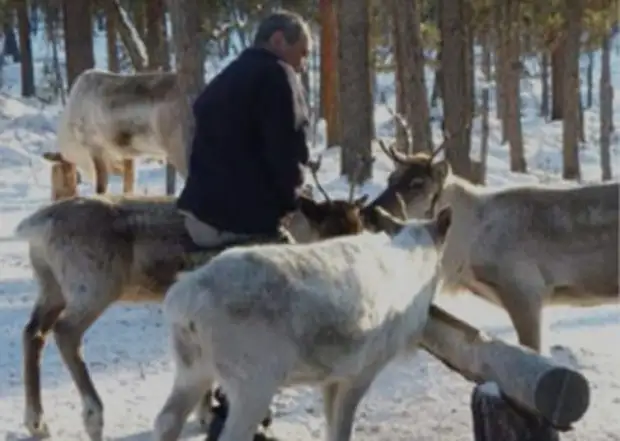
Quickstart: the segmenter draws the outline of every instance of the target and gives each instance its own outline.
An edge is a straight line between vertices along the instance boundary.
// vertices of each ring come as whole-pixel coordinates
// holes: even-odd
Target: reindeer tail
[[[52,204],[39,209],[19,222],[15,230],[15,235],[19,238],[30,241],[40,240],[47,235],[48,235],[53,225],[55,214],[58,210],[58,204]]]

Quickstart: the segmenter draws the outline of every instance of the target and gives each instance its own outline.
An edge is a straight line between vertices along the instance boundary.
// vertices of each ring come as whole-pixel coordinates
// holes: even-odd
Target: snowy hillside
[[[4,84],[0,96],[0,440],[15,441],[29,438],[24,427],[21,369],[21,334],[35,296],[35,287],[28,261],[26,243],[13,240],[13,228],[22,218],[49,201],[50,189],[49,166],[40,157],[40,152],[54,149],[54,133],[59,107],[19,98],[19,65],[7,64],[2,74]],[[172,369],[158,305],[132,307],[114,306],[90,329],[85,338],[85,357],[105,406],[105,437],[118,441],[149,441],[152,423],[171,386]],[[355,439],[363,441],[470,441],[472,434],[468,403],[472,386],[421,351],[416,357],[393,363],[379,378],[359,409]],[[547,344],[567,346],[572,354],[568,361],[575,364],[591,382],[592,404],[586,416],[563,439],[569,441],[620,441],[620,305],[590,308],[555,308],[546,310]],[[537,114],[538,89],[523,88],[523,127],[530,175],[516,175],[508,172],[507,147],[499,145],[499,122],[492,117],[488,181],[490,185],[517,185],[521,183],[558,181],[561,173],[561,123],[545,123]],[[81,423],[81,403],[51,337],[42,362],[43,403],[54,441],[87,439]],[[274,429],[285,440],[315,440],[322,436],[323,426],[321,405],[317,393],[307,388],[283,390],[274,401],[277,412]],[[509,341],[516,341],[508,316],[499,309],[465,295],[454,299],[441,298],[440,303],[490,333]],[[586,181],[598,181],[600,174],[598,146],[598,103],[596,99],[593,108],[585,112],[587,142],[581,153],[582,172]],[[153,161],[140,161],[136,192],[161,195],[164,191],[164,169]],[[332,149],[325,157],[320,175],[332,195],[345,195],[346,189],[337,175],[338,149]],[[377,150],[374,178],[361,189],[372,196],[380,190],[392,164]],[[612,52],[612,78],[615,83],[615,128],[620,128],[620,43],[617,37]],[[389,113],[378,105],[375,112],[379,136],[390,136]],[[620,142],[616,131],[612,150],[615,179],[620,176]],[[184,439],[193,441],[205,439],[192,419],[186,428]],[[38,72],[46,49],[44,42],[38,38],[33,40]],[[105,40],[98,39],[95,46],[99,56],[96,63],[105,67]],[[474,125],[473,146],[479,146],[479,121]],[[114,176],[110,191],[120,193],[120,179]],[[91,185],[83,184],[80,189],[81,194],[93,193]],[[599,76],[597,59],[595,78]]]

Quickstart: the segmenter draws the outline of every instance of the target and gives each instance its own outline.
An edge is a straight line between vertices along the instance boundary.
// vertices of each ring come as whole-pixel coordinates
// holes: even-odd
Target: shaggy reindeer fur
[[[250,441],[278,388],[302,383],[321,384],[323,391],[329,441],[345,441],[350,439],[355,410],[376,376],[386,364],[398,354],[415,349],[427,320],[429,307],[438,285],[440,248],[450,222],[450,214],[447,209],[439,215],[437,220],[408,222],[392,238],[383,233],[365,233],[303,245],[273,245],[240,247],[224,251],[204,266],[187,274],[170,288],[163,302],[164,317],[171,330],[172,347],[176,364],[176,375],[173,388],[155,423],[155,441],[176,441],[189,413],[215,380],[222,385],[230,401],[230,411],[220,441]]]
[[[111,304],[117,301],[159,301],[180,272],[203,264],[231,243],[215,249],[198,248],[187,235],[182,216],[177,210],[174,197],[98,197],[79,197],[58,201],[36,211],[18,225],[16,235],[29,240],[31,263],[40,291],[23,336],[26,407],[25,424],[33,435],[47,434],[47,428],[43,420],[40,386],[40,357],[48,332],[53,330],[63,360],[70,371],[83,400],[83,419],[91,439],[100,441],[103,424],[103,406],[80,353],[82,335]],[[297,239],[304,240],[362,232],[360,209],[365,197],[353,201],[329,201],[318,203],[302,197],[299,212],[289,227]],[[255,243],[283,241],[277,237],[256,238]]]
[[[452,174],[446,161],[432,163],[429,155],[404,156],[392,151],[391,155],[397,169],[390,175],[390,182],[397,183],[396,188],[409,188],[407,201],[409,212],[432,211],[434,207],[451,206],[453,213],[453,224],[446,240],[443,264],[446,277],[445,292],[452,293],[464,288],[503,307],[509,315],[516,330],[520,344],[541,352],[542,310],[545,304],[594,305],[619,301],[619,182],[614,182],[571,188],[557,188],[539,185],[497,190],[476,186]]]
[[[176,73],[156,72],[129,74],[119,74],[90,68],[80,74],[72,87],[65,107],[60,118],[57,131],[59,152],[66,161],[74,163],[87,179],[94,181],[97,193],[106,193],[109,173],[119,173],[122,168],[122,159],[144,155],[166,157],[184,178],[187,174],[186,153],[193,118],[189,102],[182,94],[178,86]]]

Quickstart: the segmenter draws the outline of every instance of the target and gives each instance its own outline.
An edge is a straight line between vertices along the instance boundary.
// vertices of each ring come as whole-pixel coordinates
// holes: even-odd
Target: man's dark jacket
[[[178,208],[192,213],[200,220],[220,230],[250,234],[271,234],[277,232],[282,217],[296,209],[298,191],[303,182],[302,164],[307,164],[309,155],[305,133],[308,120],[304,95],[293,69],[274,54],[264,49],[250,47],[209,83],[193,105],[196,127],[189,164],[189,171],[185,186],[178,200]]]

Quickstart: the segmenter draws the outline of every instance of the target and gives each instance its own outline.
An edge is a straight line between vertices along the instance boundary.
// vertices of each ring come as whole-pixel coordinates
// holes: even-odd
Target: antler
[[[386,108],[388,112],[405,133],[406,135],[406,140],[407,144],[405,150],[407,153],[411,150],[413,139],[412,131],[407,122],[404,116],[398,113],[394,110],[387,104],[387,100],[384,92],[381,92],[380,97],[380,101]]]
[[[318,176],[318,172],[321,167],[322,161],[322,155],[318,155],[317,160],[308,160],[307,166],[310,171],[317,188],[324,198],[326,202],[331,202],[331,198],[327,192],[320,183]]]
[[[459,136],[464,132],[469,129],[471,123],[468,123],[459,130],[456,134],[452,134],[446,130],[443,130],[444,138],[442,144],[433,151],[430,156],[431,160],[440,152],[445,149],[449,141],[458,136]]]
[[[360,178],[363,173],[366,166],[372,166],[375,159],[372,155],[370,156],[359,155],[359,162],[354,174],[350,182],[349,195],[348,201],[353,202],[356,187],[358,182]]]
[[[402,163],[406,162],[407,156],[400,152],[394,148],[394,144],[388,147],[385,142],[385,141],[381,139],[376,139],[379,145],[382,150],[393,162],[398,163]]]

